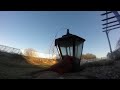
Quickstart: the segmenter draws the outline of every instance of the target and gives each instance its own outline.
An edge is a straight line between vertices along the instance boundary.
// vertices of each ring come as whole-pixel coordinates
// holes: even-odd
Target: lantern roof
[[[75,40],[82,42],[84,42],[86,40],[84,39],[83,38],[73,34],[69,33],[69,29],[67,29],[67,31],[66,35],[63,35],[62,37],[55,40],[55,46],[56,46],[58,42],[65,41],[77,41]]]

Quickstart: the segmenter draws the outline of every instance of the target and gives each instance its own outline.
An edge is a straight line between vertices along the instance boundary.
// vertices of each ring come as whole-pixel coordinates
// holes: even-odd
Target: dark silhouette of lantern
[[[55,39],[55,45],[57,48],[60,56],[62,60],[63,60],[65,56],[70,56],[74,58],[73,63],[73,70],[75,71],[79,71],[80,69],[80,62],[82,54],[83,48],[83,46],[85,39],[84,39],[80,37],[69,33],[69,29],[67,29],[67,34],[62,36],[61,38]]]

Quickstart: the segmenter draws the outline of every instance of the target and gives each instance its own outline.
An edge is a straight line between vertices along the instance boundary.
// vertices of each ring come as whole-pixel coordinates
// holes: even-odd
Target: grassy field
[[[46,68],[50,67],[50,65],[43,63],[39,61],[39,64],[38,65],[34,64],[32,64],[26,60],[27,59],[23,57],[18,55],[6,53],[0,53],[0,79],[23,79],[21,78],[25,79],[29,79],[29,78],[31,79],[32,78],[30,74],[32,72],[46,69]]]
[[[66,73],[62,75],[60,75],[57,73],[49,71],[39,72],[34,78],[31,74],[31,73],[42,70],[49,68],[52,65],[56,63],[56,61],[54,60],[50,60],[41,58],[41,59],[29,57],[25,57],[18,55],[13,54],[3,53],[0,52],[0,79],[120,79],[120,60],[102,60],[90,62],[82,64],[80,68],[81,68],[81,70],[80,72],[72,73]]]

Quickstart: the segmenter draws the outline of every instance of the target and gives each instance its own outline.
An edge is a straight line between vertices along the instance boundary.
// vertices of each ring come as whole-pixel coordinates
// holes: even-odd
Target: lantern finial
[[[67,35],[71,34],[69,33],[69,29],[67,29]]]

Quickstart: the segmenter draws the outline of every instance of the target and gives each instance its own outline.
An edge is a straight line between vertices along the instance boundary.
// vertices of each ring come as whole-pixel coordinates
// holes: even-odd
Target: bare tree
[[[118,40],[116,45],[116,49],[119,49],[120,47],[120,37],[119,40]]]
[[[108,59],[113,59],[111,58],[115,59],[120,59],[120,37],[118,41],[117,41],[115,49],[112,53],[112,57],[111,57],[111,53],[108,53],[107,56]]]
[[[24,50],[24,54],[25,56],[34,57],[38,57],[38,53],[35,49],[29,48]]]

